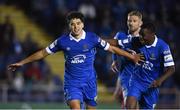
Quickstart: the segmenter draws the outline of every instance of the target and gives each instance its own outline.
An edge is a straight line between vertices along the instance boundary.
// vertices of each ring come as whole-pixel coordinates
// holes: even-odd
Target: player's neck
[[[139,36],[139,33],[140,29],[139,29],[135,31],[129,31],[130,34],[135,37]]]
[[[135,37],[139,36],[139,31],[133,31],[135,32],[131,32],[130,34]]]
[[[80,39],[82,37],[83,31],[81,31],[80,34],[76,35],[72,33],[70,34],[76,39]]]

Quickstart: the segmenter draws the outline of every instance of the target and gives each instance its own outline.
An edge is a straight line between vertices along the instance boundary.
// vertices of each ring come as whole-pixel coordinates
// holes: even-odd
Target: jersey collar
[[[155,38],[155,39],[152,45],[146,45],[145,44],[146,48],[155,47],[157,43],[158,39],[156,35]]]
[[[131,37],[139,37],[140,36],[139,33],[136,35],[135,36],[131,34],[129,30],[128,31],[128,36]]]
[[[131,38],[134,37],[139,37],[140,35],[139,34],[134,36],[131,34],[130,34],[127,36]]]
[[[83,29],[83,31],[82,36],[78,39],[74,38],[71,34],[72,33],[69,34],[70,38],[70,40],[76,40],[74,41],[78,42],[82,39],[85,39],[86,33]]]

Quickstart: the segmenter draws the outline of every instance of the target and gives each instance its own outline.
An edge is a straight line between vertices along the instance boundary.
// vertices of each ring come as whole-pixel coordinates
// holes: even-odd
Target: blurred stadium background
[[[180,108],[180,53],[179,49],[180,33],[180,2],[177,0],[147,0],[149,1],[141,0],[0,0],[0,35],[1,39],[0,48],[0,109],[20,109],[18,108],[29,109],[34,108],[38,109],[47,108],[47,109],[68,108],[64,102],[63,89],[63,77],[64,65],[63,54],[59,53],[48,57],[44,60],[28,64],[14,72],[7,71],[6,66],[11,63],[15,62],[27,56],[40,49],[45,47],[58,37],[59,35],[68,31],[65,20],[65,15],[72,10],[80,10],[86,17],[85,29],[89,31],[93,31],[102,36],[109,36],[113,37],[116,32],[122,30],[127,31],[126,22],[126,16],[129,11],[134,10],[138,10],[143,13],[144,21],[148,20],[152,20],[157,27],[157,34],[169,44],[173,53],[174,58],[176,65],[176,73],[163,84],[160,91],[160,99],[156,108]],[[120,104],[114,99],[112,94],[117,80],[117,75],[110,70],[111,61],[111,54],[98,49],[95,65],[98,76],[98,96],[99,108],[113,109],[120,108]]]

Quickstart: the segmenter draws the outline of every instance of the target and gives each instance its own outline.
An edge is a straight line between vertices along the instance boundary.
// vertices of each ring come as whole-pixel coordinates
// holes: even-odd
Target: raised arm
[[[118,48],[119,47],[111,46],[110,46],[108,50],[109,51],[113,53],[116,53],[117,55],[124,56],[131,60],[135,63],[138,64],[139,61],[143,61],[144,58],[142,58],[144,57],[138,54],[135,54],[133,55],[123,50]]]
[[[102,39],[104,40],[110,44],[110,45],[114,46],[118,46],[118,40],[116,39]]]
[[[8,70],[14,71],[19,67],[23,66],[23,65],[34,61],[39,60],[47,56],[48,55],[50,55],[45,51],[47,50],[43,49],[41,50],[40,50],[26,58],[25,59],[13,64],[11,64],[8,66]]]

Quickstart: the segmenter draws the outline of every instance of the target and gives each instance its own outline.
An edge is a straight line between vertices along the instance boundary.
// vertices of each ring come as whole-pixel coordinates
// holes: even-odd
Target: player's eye
[[[81,23],[82,22],[77,22],[77,25],[80,25]]]

